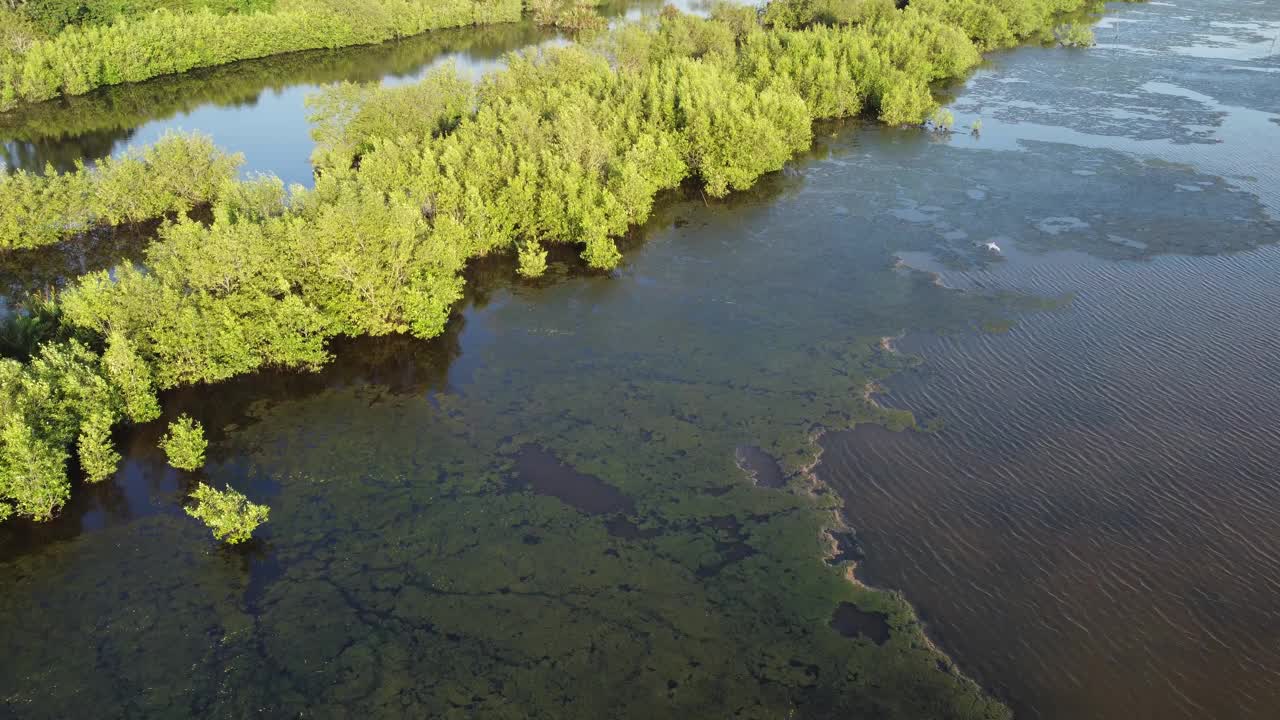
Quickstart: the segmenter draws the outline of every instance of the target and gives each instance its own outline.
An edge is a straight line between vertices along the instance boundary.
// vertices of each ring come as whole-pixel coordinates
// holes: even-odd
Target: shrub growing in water
[[[66,472],[69,448],[75,447],[89,481],[104,479],[114,468],[117,458],[109,443],[109,428],[128,414],[125,392],[102,366],[99,356],[75,340],[48,343],[43,344],[27,364],[10,359],[0,359],[0,514],[15,513],[44,521],[54,516],[70,495],[70,482]],[[118,348],[117,353],[127,352],[129,348]]]
[[[539,25],[556,27],[568,30],[580,31],[601,29],[607,26],[607,22],[596,9],[597,0],[528,0],[527,7],[535,23]]]
[[[250,540],[255,529],[269,519],[269,508],[265,505],[252,503],[242,494],[229,486],[223,490],[218,490],[200,482],[191,498],[194,502],[193,506],[185,508],[187,514],[205,523],[211,530],[216,539],[231,544],[237,544]]]
[[[176,468],[189,471],[194,471],[203,465],[207,445],[202,426],[196,421],[184,414],[168,426],[168,431],[162,439],[160,445],[164,451],[170,465]]]
[[[1089,25],[1079,22],[1073,22],[1056,27],[1054,32],[1055,36],[1060,44],[1066,47],[1091,47],[1097,43],[1092,29]]]
[[[950,133],[955,121],[954,115],[950,110],[939,108],[934,111],[928,122],[929,127],[936,132],[945,133]]]
[[[530,278],[541,276],[546,272],[548,251],[535,241],[529,240],[520,244],[518,251],[518,267],[517,272],[522,276]]]

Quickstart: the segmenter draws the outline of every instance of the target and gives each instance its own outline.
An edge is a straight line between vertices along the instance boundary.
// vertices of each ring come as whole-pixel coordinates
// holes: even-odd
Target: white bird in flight
[[[1000,253],[1001,251],[1000,247],[994,242],[990,242],[985,243],[984,247],[988,250],[995,253]]]

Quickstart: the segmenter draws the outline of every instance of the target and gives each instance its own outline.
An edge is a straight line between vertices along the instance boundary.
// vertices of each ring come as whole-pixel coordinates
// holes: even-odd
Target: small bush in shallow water
[[[1073,22],[1068,24],[1061,25],[1054,29],[1054,34],[1059,43],[1066,47],[1091,47],[1097,43],[1093,31],[1088,25],[1078,22]]]
[[[927,124],[934,132],[945,133],[949,133],[954,125],[955,119],[952,112],[943,108],[938,108],[933,113]]]
[[[597,30],[607,26],[607,22],[596,9],[594,0],[529,0],[527,6],[536,24],[576,31]]]
[[[192,471],[202,466],[207,445],[202,426],[196,421],[186,415],[182,415],[170,425],[168,431],[161,441],[160,445],[167,457],[170,464],[175,468]]]
[[[518,251],[518,273],[526,278],[538,277],[545,273],[547,266],[547,258],[548,252],[535,241],[530,240],[521,244]]]
[[[195,504],[185,509],[187,514],[205,523],[211,530],[216,539],[233,545],[250,540],[255,529],[268,520],[270,510],[267,506],[250,502],[247,497],[229,486],[224,490],[217,490],[201,482],[191,497]]]

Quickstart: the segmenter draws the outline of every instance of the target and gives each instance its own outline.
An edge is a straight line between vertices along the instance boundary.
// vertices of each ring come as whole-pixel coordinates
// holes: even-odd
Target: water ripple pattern
[[[1012,150],[1034,141],[1063,142],[1086,147],[1131,153],[1154,161],[1187,165],[1221,176],[1235,188],[1257,195],[1275,218],[1280,216],[1280,94],[1273,91],[1280,79],[1280,4],[1212,0],[1201,3],[1111,4],[1110,13],[1095,30],[1100,46],[1088,52],[1026,48],[1000,58],[973,78],[953,106],[959,126],[981,119],[981,140],[965,146]]]
[[[938,433],[891,433],[871,426],[827,439],[821,475],[838,484],[869,554],[861,572],[872,581],[902,588],[928,612],[943,643],[957,652],[980,677],[1010,696],[1025,718],[1270,718],[1280,703],[1280,484],[1274,460],[1280,456],[1280,363],[1278,249],[1208,259],[1166,258],[1147,264],[1088,262],[1021,272],[1017,284],[1049,292],[1076,289],[1071,311],[1038,314],[1007,334],[904,339],[899,347],[928,358],[923,369],[892,384],[887,401],[946,421]]]
[[[1266,720],[1280,716],[1280,270],[1280,153],[1280,58],[1272,46],[1280,32],[1280,6],[1270,2],[1111,5],[1095,52],[1019,51],[998,57],[962,91],[953,105],[961,126],[982,117],[982,133],[942,141],[971,157],[966,194],[976,205],[1017,202],[999,180],[983,173],[995,155],[1058,157],[1023,176],[1023,193],[1034,196],[1056,182],[1061,209],[1009,222],[1010,211],[991,213],[985,227],[964,215],[952,175],[931,208],[916,200],[895,211],[902,221],[932,228],[943,242],[896,252],[901,265],[935,273],[940,284],[972,291],[1016,291],[1065,300],[1068,306],[1023,317],[1009,332],[907,336],[895,344],[924,364],[891,382],[881,400],[928,420],[936,432],[891,432],[871,425],[826,437],[820,475],[840,491],[867,555],[858,572],[873,583],[902,589],[923,611],[937,640],[968,670],[1011,702],[1020,718],[1156,720],[1187,718]],[[1001,247],[966,263],[961,248],[990,241]],[[1248,196],[1269,219],[1248,221],[1238,202]],[[1187,173],[1153,184],[1152,173]],[[1233,241],[1248,237],[1260,247],[1244,249]]]

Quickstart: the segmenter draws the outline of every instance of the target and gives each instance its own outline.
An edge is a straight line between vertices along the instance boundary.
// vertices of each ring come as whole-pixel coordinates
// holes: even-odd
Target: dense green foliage
[[[1032,39],[1054,40],[1054,19],[1063,14],[1077,11],[1095,3],[1078,0],[911,0],[909,6],[919,12],[939,19],[964,31],[979,50],[986,51],[1009,46]],[[810,27],[816,25],[848,25],[877,21],[891,15],[895,7],[895,0],[777,0],[768,5],[762,19],[767,25],[786,28]],[[1081,44],[1082,34],[1077,30],[1066,44]],[[1065,27],[1074,28],[1081,27],[1073,24]]]
[[[348,164],[372,149],[372,139],[404,136],[419,137],[443,134],[454,129],[464,114],[472,110],[472,84],[450,70],[433,73],[420,83],[392,88],[346,82],[335,85],[325,92],[308,98],[307,105],[312,111],[313,137],[318,145],[312,160],[318,167]]]
[[[63,97],[57,102],[27,104],[0,114],[0,134],[19,142],[0,146],[0,160],[13,169],[44,170],[48,162],[61,172],[74,169],[76,160],[95,160],[110,153],[115,145],[128,140],[132,130],[145,123],[189,112],[206,105],[235,106],[255,103],[264,92],[302,84],[323,85],[344,81],[368,83],[387,75],[409,76],[444,53],[463,53],[474,59],[499,60],[512,48],[535,45],[551,37],[553,32],[524,23],[503,23],[483,26],[440,30],[377,45],[292,53],[197,70],[136,83],[103,87],[86,95]]]
[[[607,22],[596,9],[597,0],[527,0],[526,5],[535,23],[539,25],[563,28],[569,30],[587,30],[600,29],[606,26]]]
[[[62,95],[78,95],[104,85],[138,81],[173,73],[287,52],[373,43],[439,28],[510,21],[520,18],[521,0],[364,0],[354,4],[331,0],[278,0],[270,11],[224,14],[205,8],[180,13],[163,8],[131,18],[123,17],[108,25],[70,25],[47,40],[33,39],[18,44],[0,56],[0,109],[20,101],[38,101]]]
[[[220,152],[208,137],[169,135],[144,150],[133,150],[118,158],[103,158],[92,170],[81,165],[71,172],[57,173],[51,170],[41,175],[25,172],[0,175],[0,250],[39,247],[100,227],[157,219],[171,213],[181,213],[211,202],[236,176],[242,157]]]
[[[101,25],[110,23],[118,18],[137,18],[162,8],[177,12],[208,10],[220,14],[269,10],[274,4],[274,0],[14,0],[18,13],[46,32],[54,34],[70,25]]]
[[[201,424],[186,415],[182,415],[170,424],[168,430],[159,443],[165,453],[170,465],[176,468],[189,471],[193,471],[203,466],[207,444]]]
[[[250,502],[246,496],[230,487],[220,491],[200,482],[198,486],[191,496],[195,506],[185,508],[187,514],[205,523],[211,530],[216,539],[232,544],[242,543],[251,539],[253,531],[260,525],[268,520],[270,510],[267,506]]]
[[[896,8],[894,0],[783,0],[769,3],[766,7],[763,16],[763,22],[768,26],[780,28],[803,28],[818,24],[825,25],[847,25],[860,23],[891,15]]]
[[[162,226],[140,269],[131,263],[85,276],[59,299],[64,324],[87,341],[108,347],[102,359],[80,344],[47,345],[40,353],[69,353],[112,410],[108,420],[154,416],[154,389],[219,381],[264,367],[317,368],[329,360],[328,341],[334,337],[404,333],[426,338],[440,334],[463,287],[461,272],[468,260],[497,252],[519,252],[521,275],[543,273],[549,244],[575,244],[590,267],[608,271],[622,259],[613,239],[649,217],[657,193],[693,180],[712,198],[748,187],[810,145],[812,121],[873,112],[890,124],[921,123],[933,113],[932,83],[961,76],[980,60],[966,33],[933,15],[912,7],[875,10],[865,22],[765,27],[749,13],[721,7],[707,20],[665,11],[653,25],[627,25],[587,45],[512,55],[506,68],[472,87],[446,65],[412,88],[337,85],[312,100],[317,144],[315,189],[285,189],[277,178],[199,185],[212,200],[212,223],[179,216]],[[65,498],[64,449],[85,432],[81,463],[101,473],[111,460],[99,449],[102,426],[76,397],[44,394],[33,410],[13,413],[12,468],[29,456],[41,479],[28,484],[52,489],[44,502],[14,502],[22,514],[45,517]],[[171,198],[135,211],[114,204],[139,193],[113,191],[96,216],[112,222],[184,208],[194,193],[173,193],[174,178],[161,183]],[[57,432],[47,432],[41,416],[61,404],[71,406]],[[71,204],[76,212],[52,225],[58,232],[86,226],[82,205]],[[46,373],[39,357],[26,367],[11,361],[11,376]],[[53,186],[85,182],[92,172],[45,180]]]
[[[1032,39],[1044,41],[1051,40],[1055,17],[1063,13],[1073,12],[1095,3],[1078,0],[912,0],[912,5],[920,10],[961,28],[971,37],[978,48],[984,51],[1009,46]]]
[[[10,359],[0,360],[0,516],[13,512],[40,520],[51,518],[69,497],[70,489],[67,473],[68,447],[74,445],[85,477],[92,482],[106,478],[114,469],[118,456],[110,445],[109,428],[123,418],[145,423],[158,415],[148,370],[135,355],[127,339],[112,334],[105,356],[101,358],[76,340],[45,344],[27,364]]]

